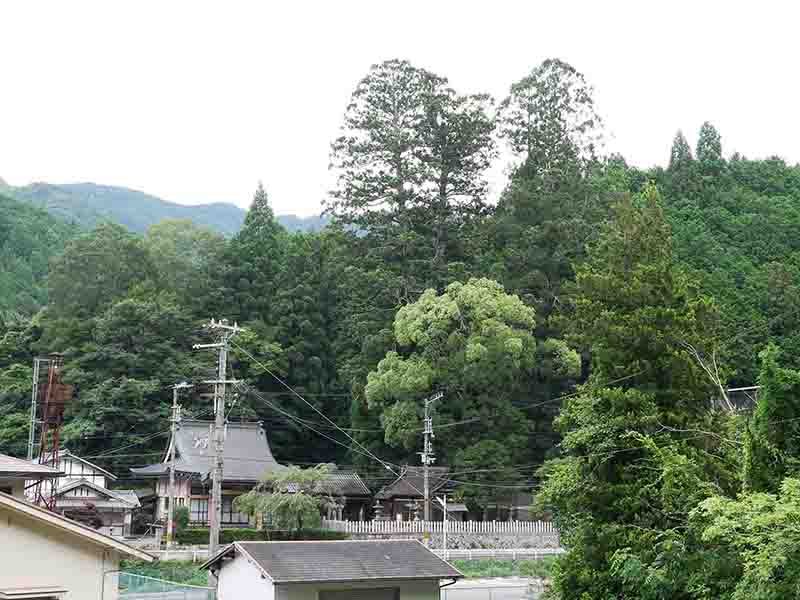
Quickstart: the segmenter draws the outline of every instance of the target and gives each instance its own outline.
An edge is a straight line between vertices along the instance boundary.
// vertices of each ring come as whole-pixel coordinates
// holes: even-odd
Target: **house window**
[[[190,521],[195,522],[204,523],[208,523],[208,512],[209,502],[207,498],[192,498],[190,505]]]
[[[234,496],[223,496],[222,509],[222,523],[231,524],[242,524],[249,523],[248,515],[238,512],[233,505]]]

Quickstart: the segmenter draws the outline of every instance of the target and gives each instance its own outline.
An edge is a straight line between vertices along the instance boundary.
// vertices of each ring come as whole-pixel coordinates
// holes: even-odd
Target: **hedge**
[[[222,529],[220,533],[220,544],[227,544],[237,541],[295,541],[318,540],[344,540],[349,538],[348,534],[341,532],[319,529],[309,529],[288,531],[284,530],[275,531],[244,528]],[[191,528],[176,534],[176,541],[182,545],[207,545],[210,531],[206,528]]]

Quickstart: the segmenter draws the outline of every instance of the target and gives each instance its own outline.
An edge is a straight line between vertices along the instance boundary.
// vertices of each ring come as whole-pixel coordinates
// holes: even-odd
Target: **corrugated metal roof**
[[[335,582],[381,580],[438,579],[464,577],[460,572],[416,541],[400,540],[372,540],[368,541],[289,542],[241,542],[234,544],[234,548],[244,552],[277,584],[316,582]],[[214,563],[230,552],[230,548],[209,560],[204,567]]]

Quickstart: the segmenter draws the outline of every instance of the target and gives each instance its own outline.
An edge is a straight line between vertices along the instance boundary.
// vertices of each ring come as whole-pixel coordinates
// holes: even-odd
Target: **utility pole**
[[[423,510],[424,516],[425,530],[423,536],[425,545],[428,545],[430,538],[429,523],[431,518],[429,468],[435,461],[435,456],[433,449],[432,441],[435,437],[433,430],[432,419],[430,413],[430,409],[433,404],[444,396],[440,391],[424,401],[424,424],[423,435],[424,439],[423,452],[420,453],[423,467],[424,493],[424,505]]]
[[[194,387],[186,382],[182,382],[173,386],[173,398],[171,422],[171,438],[169,460],[169,477],[168,516],[166,540],[167,547],[171,547],[173,539],[174,517],[175,495],[175,442],[180,420],[181,407],[178,403],[179,390]]]
[[[237,384],[237,381],[227,380],[227,361],[230,339],[243,330],[236,324],[230,326],[225,318],[217,322],[212,318],[209,324],[204,327],[216,335],[219,341],[211,344],[197,344],[192,347],[196,350],[201,349],[218,349],[218,360],[217,379],[203,382],[214,385],[214,404],[215,420],[213,429],[215,462],[212,477],[212,500],[209,512],[209,557],[215,553],[219,544],[219,537],[222,513],[222,485],[224,466],[225,402],[226,384]]]

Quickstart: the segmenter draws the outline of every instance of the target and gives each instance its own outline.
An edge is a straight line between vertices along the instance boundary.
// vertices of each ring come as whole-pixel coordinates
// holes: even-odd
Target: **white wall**
[[[74,460],[71,456],[61,457],[57,468],[65,473],[66,475],[57,479],[57,486],[59,489],[79,479],[86,479],[99,486],[105,488],[107,487],[106,477],[99,471],[79,461]]]
[[[235,559],[223,563],[224,565],[219,574],[218,585],[218,595],[217,600],[274,600],[274,588],[271,580],[262,578],[262,572],[258,567],[252,564],[246,556],[237,555]]]
[[[104,576],[104,573],[118,569],[118,554],[69,533],[61,531],[25,516],[0,507],[0,589],[25,586],[60,586],[69,590],[65,600],[117,600],[116,574]],[[106,585],[105,595],[101,597],[102,585]]]
[[[318,600],[318,592],[322,590],[339,590],[373,588],[400,588],[400,600],[439,600],[439,580],[399,581],[386,581],[342,583],[310,584],[290,584],[276,587],[276,600]],[[229,600],[221,597],[220,600]]]

